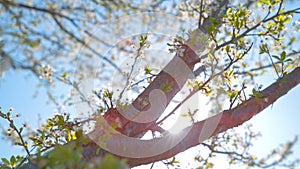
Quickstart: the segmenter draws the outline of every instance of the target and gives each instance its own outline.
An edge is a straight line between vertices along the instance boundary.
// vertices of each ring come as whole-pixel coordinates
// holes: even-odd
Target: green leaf
[[[7,165],[9,165],[10,164],[9,160],[8,160],[5,158],[1,158],[2,162]]]
[[[232,71],[231,69],[229,73],[228,76],[232,76],[234,72],[233,68]]]
[[[227,45],[225,48],[226,52],[229,53],[230,51],[230,47]]]
[[[83,134],[83,130],[80,129],[76,131],[75,134],[76,138],[80,138]]]
[[[237,92],[233,91],[231,92],[229,92],[228,95],[230,99],[233,99],[237,94]]]
[[[215,27],[217,27],[220,23],[217,19],[213,17],[209,17],[210,23]]]
[[[290,62],[294,61],[290,58],[286,58],[288,59],[284,60],[284,62]]]
[[[272,55],[272,57],[280,61],[281,61],[281,58],[277,55]]]
[[[252,96],[259,98],[262,98],[263,96],[263,94],[259,91],[257,91],[254,87],[252,90]]]
[[[263,43],[263,44],[259,46],[260,50],[259,54],[262,54],[267,52],[268,51],[268,47],[267,44]]]
[[[15,156],[11,156],[10,160],[10,164],[12,167],[16,166],[16,161],[17,163]]]
[[[113,93],[111,92],[109,92],[106,90],[103,91],[103,96],[106,98],[112,98]]]
[[[217,19],[213,17],[209,17],[209,18],[211,25],[206,25],[206,29],[209,35],[215,34],[213,33],[216,32],[218,27],[219,24],[220,26],[220,23]]]
[[[8,118],[10,116],[11,112],[9,110],[6,115]]]
[[[232,10],[233,12],[232,8],[228,8],[226,12],[226,13],[228,17],[232,16]]]
[[[140,36],[139,40],[140,42],[139,41],[140,47],[142,47],[146,44],[147,36]]]
[[[265,4],[271,6],[273,6],[280,2],[280,0],[259,0],[258,2],[259,6],[261,4]]]
[[[64,78],[68,77],[68,73],[67,72],[63,72],[61,76]]]
[[[148,66],[147,65],[144,69],[144,74],[146,75],[151,73],[152,69]]]
[[[281,54],[281,61],[284,61],[286,58],[286,52],[284,50]]]

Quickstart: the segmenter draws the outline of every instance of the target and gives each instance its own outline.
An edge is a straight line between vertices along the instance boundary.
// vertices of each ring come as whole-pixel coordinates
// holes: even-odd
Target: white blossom
[[[177,47],[176,50],[177,54],[181,57],[185,56],[184,55],[184,53],[185,49],[181,47]]]
[[[49,65],[42,65],[38,67],[39,75],[40,73],[40,78],[43,78],[49,81],[50,82],[52,82],[53,73],[55,72],[54,68],[53,68]]]

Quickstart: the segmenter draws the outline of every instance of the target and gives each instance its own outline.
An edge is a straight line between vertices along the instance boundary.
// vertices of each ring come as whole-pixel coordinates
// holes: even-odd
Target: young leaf
[[[2,162],[7,165],[11,164],[10,163],[6,158],[1,158]]]
[[[284,61],[286,58],[286,52],[284,50],[281,54],[281,59],[279,60]]]
[[[272,55],[272,57],[280,61],[281,61],[281,58],[277,55]]]
[[[144,74],[146,75],[151,73],[152,69],[148,66],[147,65],[144,69]]]
[[[17,163],[15,156],[11,156],[10,160],[10,164],[12,167],[16,166],[16,161]]]

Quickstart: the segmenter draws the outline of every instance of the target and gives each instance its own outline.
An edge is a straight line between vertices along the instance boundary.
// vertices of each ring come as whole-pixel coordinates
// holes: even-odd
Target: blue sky
[[[38,80],[33,76],[28,76],[28,74],[21,71],[8,71],[4,76],[4,78],[0,79],[0,105],[2,108],[3,113],[7,111],[11,106],[16,114],[21,114],[21,117],[15,119],[17,123],[21,126],[22,123],[25,122],[31,126],[36,128],[38,124],[40,124],[39,118],[39,114],[46,119],[46,117],[51,117],[54,107],[47,104],[46,105],[47,97],[44,89],[37,89],[41,92],[34,98],[33,96],[35,95],[36,87]],[[17,148],[12,148],[9,143],[2,140],[1,138],[0,151],[0,157],[10,157],[15,152],[19,152]],[[8,123],[2,119],[0,121],[0,126],[6,128],[8,127]]]
[[[271,150],[280,144],[284,143],[288,140],[293,140],[294,136],[298,135],[300,138],[300,124],[299,126],[300,113],[298,105],[299,105],[300,89],[300,85],[298,85],[287,93],[287,94],[280,98],[272,105],[267,108],[259,114],[249,121],[249,122],[253,123],[254,129],[261,132],[262,136],[257,142],[254,147],[254,151],[261,155]],[[258,82],[263,83],[265,88],[266,86],[274,82],[275,76],[271,75],[268,75],[263,78],[258,79]],[[300,157],[300,141],[299,141],[294,149],[295,153],[294,157]]]

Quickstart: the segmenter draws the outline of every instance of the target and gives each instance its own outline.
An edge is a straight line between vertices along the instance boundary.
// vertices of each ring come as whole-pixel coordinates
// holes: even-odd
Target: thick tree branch
[[[198,58],[197,54],[189,47],[186,45],[182,45],[181,47],[184,51],[183,56],[175,56],[156,77],[146,89],[133,101],[132,106],[137,110],[142,111],[146,111],[151,108],[150,97],[151,93],[155,90],[161,90],[161,85],[170,85],[170,90],[165,92],[164,93],[166,97],[166,107],[172,99],[181,89],[184,83],[187,81],[189,74],[188,69],[192,74],[193,66],[197,62]],[[119,118],[122,123],[119,131],[124,134],[132,137],[137,135],[145,131],[152,124],[156,122],[155,118],[152,122],[146,123],[139,123],[131,121],[127,119],[120,114],[121,108],[116,109],[112,109],[105,113],[104,117],[109,123],[113,123],[116,121],[107,120],[110,119],[114,120]],[[164,112],[162,111],[160,112],[155,112],[158,114],[157,118]],[[129,110],[124,109],[125,113],[133,113]]]
[[[221,113],[207,119],[203,121],[196,123],[192,126],[183,130],[182,132],[190,131],[185,138],[178,144],[170,150],[158,155],[152,157],[142,158],[131,158],[127,160],[128,164],[132,167],[150,163],[162,160],[167,159],[175,155],[199,144],[212,136],[238,126],[251,119],[255,115],[259,113],[270,105],[274,103],[276,100],[284,95],[294,87],[300,83],[300,67],[297,67],[289,74],[283,78],[279,79],[274,83],[265,89],[261,93],[263,97],[253,97],[231,110],[226,110]]]
[[[149,100],[150,93],[157,89],[160,89],[161,85],[166,84],[171,84],[171,91],[165,92],[166,100],[166,107],[172,99],[181,89],[183,85],[187,80],[190,75],[182,73],[183,66],[180,66],[180,60],[183,60],[186,66],[192,71],[195,64],[200,62],[201,58],[198,57],[195,51],[200,49],[194,49],[192,45],[182,45],[181,48],[184,52],[183,57],[178,57],[178,51],[176,55],[163,70],[159,73],[151,84],[135,99],[131,105],[136,109],[140,111],[145,111],[151,108],[150,102],[144,105],[143,104],[144,100],[150,101]],[[126,124],[122,124],[118,131],[128,136],[133,137],[138,135],[148,130],[149,130],[149,126],[153,126],[157,120],[164,111],[159,112],[155,112],[159,116],[150,123],[138,123],[130,121],[123,117],[122,115],[133,113],[129,111],[126,111],[120,116],[120,108],[116,111],[108,111],[104,116],[105,119],[115,119],[119,118]],[[203,33],[207,34],[205,26],[211,24],[209,20],[205,18],[203,26],[199,23],[198,33],[196,33],[195,37],[191,36],[186,42],[193,41],[193,38],[201,38],[196,36]],[[218,5],[219,10],[211,12],[211,16],[219,18],[220,12],[225,12],[220,9],[222,8],[226,8],[229,0],[224,0]],[[174,77],[181,79],[182,84],[178,84],[178,81]],[[109,123],[115,123],[115,121],[109,121]],[[170,70],[167,72],[164,70]],[[201,19],[201,13],[200,16]]]

